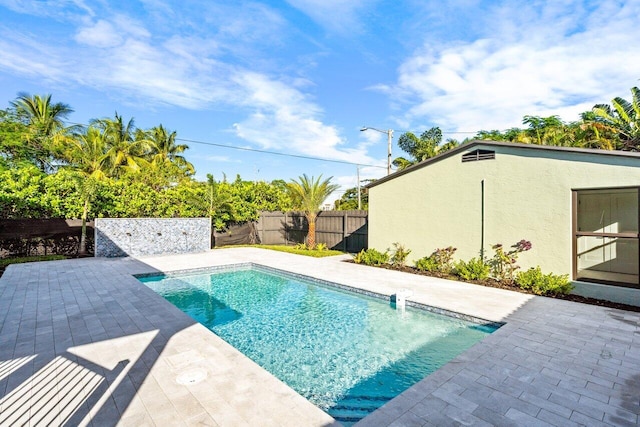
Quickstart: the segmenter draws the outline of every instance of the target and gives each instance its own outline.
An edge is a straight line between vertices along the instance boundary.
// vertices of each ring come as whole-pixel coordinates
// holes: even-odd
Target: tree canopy
[[[288,210],[292,207],[286,183],[280,179],[273,183],[245,181],[239,175],[234,182],[216,181],[210,173],[206,182],[199,182],[193,179],[195,168],[183,155],[189,147],[178,142],[177,133],[166,128],[161,124],[149,129],[136,128],[134,118],[126,119],[116,112],[113,118],[93,119],[88,126],[65,126],[64,120],[73,110],[66,104],[53,102],[51,95],[44,96],[21,94],[6,110],[0,110],[0,214],[4,218],[81,218],[85,220],[96,217],[185,217],[208,216],[216,228],[222,229],[232,222],[256,220],[261,210]]]
[[[230,223],[257,219],[260,210],[287,210],[298,208],[308,213],[308,218],[314,220],[321,204],[336,187],[329,181],[304,175],[289,183],[281,179],[270,182],[245,181],[239,176],[230,183],[225,177],[217,182],[210,173],[204,183],[194,179],[195,169],[183,154],[190,148],[181,143],[176,133],[160,124],[149,129],[136,128],[134,118],[126,119],[116,112],[114,116],[92,120],[87,126],[69,125],[65,122],[73,111],[69,105],[53,101],[52,95],[31,95],[22,93],[5,109],[0,111],[0,215],[4,218],[78,218],[89,219],[97,217],[210,217],[216,228],[224,228]],[[523,127],[504,130],[481,130],[472,138],[546,145],[640,151],[640,89],[632,87],[630,101],[617,96],[608,104],[597,104],[573,122],[565,122],[557,116],[546,117],[527,115],[523,117]],[[394,165],[401,169],[444,152],[459,144],[456,140],[442,141],[442,131],[436,126],[418,135],[408,131],[400,136],[397,144],[408,156],[394,159]],[[357,188],[348,189],[336,205],[336,209],[357,209]],[[362,192],[362,206],[367,209],[367,194]]]

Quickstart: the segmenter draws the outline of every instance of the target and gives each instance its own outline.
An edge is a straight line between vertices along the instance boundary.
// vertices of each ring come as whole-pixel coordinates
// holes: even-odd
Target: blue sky
[[[393,158],[401,154],[395,143],[403,131],[417,132],[439,125],[447,138],[463,139],[477,131],[521,126],[522,115],[558,115],[565,120],[576,120],[579,113],[616,96],[630,98],[630,88],[640,80],[640,0],[622,1],[480,1],[374,0],[200,1],[0,0],[0,108],[6,108],[19,92],[53,95],[53,100],[68,103],[75,111],[69,120],[80,123],[118,113],[144,129],[161,123],[184,139],[379,166],[361,168],[361,179],[386,175],[386,135],[375,131],[359,132],[362,125],[395,130]],[[295,178],[301,174],[331,176],[344,187],[356,186],[356,165],[298,159],[191,143],[186,157],[196,166],[198,179],[208,174],[264,180]]]

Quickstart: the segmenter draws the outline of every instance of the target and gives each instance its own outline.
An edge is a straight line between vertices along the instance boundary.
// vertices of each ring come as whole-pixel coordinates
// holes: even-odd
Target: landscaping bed
[[[454,274],[446,274],[435,272],[422,271],[410,266],[401,266],[389,264],[383,264],[371,267],[384,268],[390,270],[399,271],[408,273],[440,278],[451,280],[464,282],[489,287],[504,289],[522,293],[535,295],[535,293],[530,291],[525,290],[512,283],[500,281],[490,278],[483,280],[465,280]],[[580,296],[573,294],[558,294],[554,295],[545,295],[549,298],[553,298],[605,307],[618,309],[636,312],[640,312],[640,307],[636,306]],[[354,263],[353,259],[344,261]]]

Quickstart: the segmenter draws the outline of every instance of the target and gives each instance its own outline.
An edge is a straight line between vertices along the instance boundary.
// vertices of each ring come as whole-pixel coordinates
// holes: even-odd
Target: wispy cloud
[[[210,155],[212,156],[207,156],[204,158],[208,161],[212,162],[231,163],[239,163],[240,161],[239,159],[228,157],[230,156]]]
[[[4,6],[8,9],[18,13],[62,19],[74,18],[87,14],[93,17],[94,11],[82,0],[45,0],[41,1],[23,0],[0,0],[0,6]]]
[[[346,147],[340,129],[322,121],[322,110],[303,90],[313,87],[311,82],[297,75],[284,75],[273,72],[276,67],[268,64],[268,55],[259,51],[262,45],[269,44],[273,49],[285,35],[286,21],[277,13],[261,3],[244,3],[239,10],[223,4],[205,4],[200,12],[213,35],[193,26],[186,16],[175,17],[175,26],[187,30],[172,32],[152,32],[145,24],[120,13],[100,13],[103,18],[95,20],[88,12],[81,18],[66,24],[76,27],[66,44],[51,41],[30,33],[0,27],[0,67],[14,73],[28,73],[34,77],[92,87],[133,102],[142,98],[146,104],[162,104],[194,109],[204,109],[222,106],[246,113],[246,118],[232,126],[237,136],[260,147],[334,159],[371,163],[375,161],[366,155],[366,143],[351,149]],[[163,2],[148,1],[144,4],[158,16],[173,16],[174,12]],[[30,9],[21,8],[22,13],[32,13]]]
[[[436,43],[430,40],[399,67],[397,83],[378,87],[407,109],[398,118],[405,126],[440,126],[444,129],[471,131],[483,129],[501,129],[520,125],[523,114],[543,115],[559,114],[566,120],[576,120],[579,113],[591,108],[596,102],[606,102],[615,96],[625,96],[640,76],[640,52],[637,48],[637,19],[640,14],[640,2],[601,2],[588,9],[573,1],[544,3],[503,3],[482,17],[483,22],[491,24],[481,37],[470,42]]]
[[[318,157],[370,164],[376,161],[366,154],[366,147],[347,148],[338,128],[321,122],[321,110],[301,92],[278,81],[271,80],[260,74],[248,72],[237,76],[238,84],[247,91],[247,104],[256,106],[257,110],[245,120],[234,125],[237,135],[245,139],[259,143],[262,147],[271,149],[288,150],[299,153],[305,153]]]
[[[308,16],[328,31],[343,34],[357,32],[361,30],[361,20],[358,14],[369,5],[375,2],[371,0],[287,0],[288,3]]]

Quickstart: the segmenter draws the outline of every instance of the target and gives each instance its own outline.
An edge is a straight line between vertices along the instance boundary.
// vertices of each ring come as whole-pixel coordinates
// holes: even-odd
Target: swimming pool
[[[239,269],[142,277],[142,282],[294,389],[300,394],[345,425],[355,423],[449,361],[497,328],[496,324],[484,325],[411,307],[399,311],[388,300],[351,292],[332,285],[269,269],[245,266]]]

